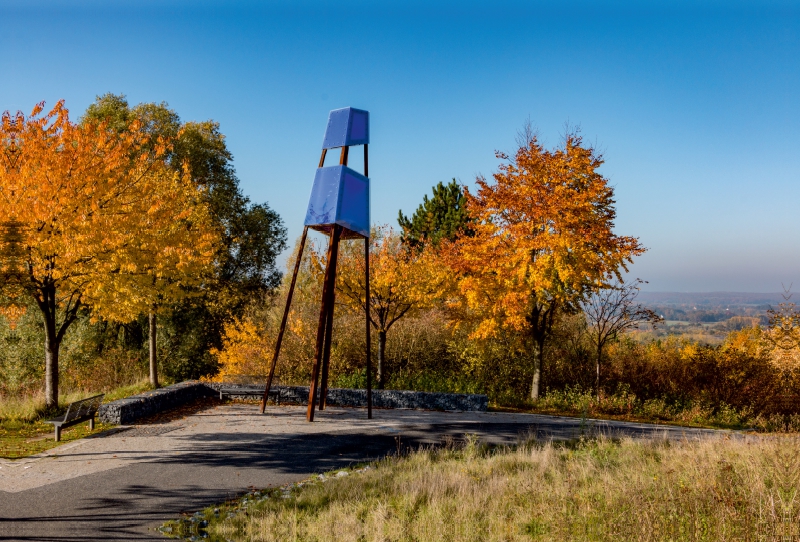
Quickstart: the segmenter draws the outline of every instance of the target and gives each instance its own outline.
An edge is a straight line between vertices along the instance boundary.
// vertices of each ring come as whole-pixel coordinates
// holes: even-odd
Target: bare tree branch
[[[617,339],[622,333],[637,328],[641,325],[648,323],[654,327],[663,320],[655,312],[635,302],[640,289],[640,285],[648,283],[638,278],[629,283],[619,282],[610,287],[596,291],[586,298],[582,305],[589,327],[589,331],[596,349],[596,390],[598,402],[600,398],[600,372],[603,356],[603,350],[608,343]]]

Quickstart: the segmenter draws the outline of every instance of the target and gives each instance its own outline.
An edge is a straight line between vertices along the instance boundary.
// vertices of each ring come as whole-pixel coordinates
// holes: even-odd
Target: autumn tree
[[[170,167],[165,160],[171,142],[163,138],[150,138],[138,121],[121,131],[112,129],[107,122],[73,124],[62,100],[46,115],[40,103],[30,115],[3,113],[0,129],[3,163],[0,169],[0,216],[6,217],[6,232],[12,224],[14,235],[4,235],[1,253],[14,255],[3,262],[16,265],[15,276],[23,278],[18,286],[31,297],[43,316],[45,336],[45,396],[47,407],[58,403],[58,371],[59,349],[66,332],[84,306],[96,316],[125,322],[148,310],[158,299],[175,299],[204,279],[214,259],[217,235],[201,192],[185,174]]]
[[[620,273],[633,258],[644,251],[636,238],[615,235],[613,231],[615,215],[613,189],[598,171],[604,159],[592,148],[584,145],[578,133],[566,134],[564,147],[547,151],[529,129],[518,139],[519,147],[513,158],[498,152],[497,157],[503,161],[491,182],[479,176],[475,195],[466,190],[467,212],[473,219],[474,236],[462,236],[448,248],[451,266],[458,273],[458,284],[461,295],[458,305],[476,315],[477,323],[473,336],[485,338],[511,331],[521,333],[528,341],[533,360],[530,395],[535,401],[539,397],[545,343],[561,310],[575,310],[580,300],[593,290],[606,287],[613,278],[621,279]]]
[[[362,241],[354,241],[341,244],[338,262],[337,285],[337,298],[356,310],[365,311],[369,303],[370,324],[377,331],[378,343],[377,380],[380,390],[385,386],[387,374],[385,358],[387,335],[392,326],[402,318],[430,305],[436,297],[436,290],[441,287],[441,281],[436,279],[429,271],[429,266],[417,252],[405,249],[398,234],[388,227],[373,228],[370,255],[370,299],[366,301],[365,288],[365,264]],[[322,269],[323,256],[321,252],[315,252],[314,257],[319,263],[316,268]]]
[[[174,377],[196,377],[213,370],[214,364],[209,352],[212,348],[221,349],[225,324],[242,315],[248,304],[275,289],[280,283],[282,274],[276,266],[276,259],[286,246],[286,231],[280,216],[265,203],[253,203],[241,192],[230,152],[218,123],[213,121],[185,122],[165,103],[144,103],[131,106],[123,95],[108,94],[100,96],[87,110],[81,122],[106,122],[116,130],[125,130],[134,122],[139,122],[152,141],[160,137],[173,139],[174,145],[164,154],[168,166],[178,172],[186,165],[192,182],[200,189],[216,229],[220,232],[220,248],[216,253],[213,271],[198,294],[175,304],[162,304],[160,320],[171,336]]]
[[[422,202],[409,220],[400,210],[398,217],[398,222],[402,230],[401,241],[410,247],[419,248],[426,244],[437,245],[443,239],[454,240],[456,236],[462,233],[469,233],[469,217],[466,210],[466,200],[461,185],[454,179],[446,185],[440,182],[432,188],[432,199],[425,195]]]
[[[111,129],[120,134],[128,130],[135,121],[146,136],[144,144],[131,151],[137,154],[151,153],[159,141],[166,140],[177,143],[182,134],[179,117],[164,104],[144,103],[130,109],[124,96],[107,94],[90,105],[82,118],[81,123],[92,122],[96,123],[103,122]],[[147,312],[148,329],[149,377],[150,383],[154,388],[159,386],[157,351],[157,312],[169,312],[168,298],[162,295],[155,299]],[[186,164],[186,160],[175,159],[173,145],[164,155],[164,161],[180,171]]]
[[[638,279],[628,283],[621,282],[591,292],[581,303],[589,328],[589,334],[594,344],[596,356],[595,361],[595,385],[598,402],[600,399],[600,382],[601,366],[605,346],[626,331],[638,328],[642,324],[649,323],[654,326],[662,320],[654,311],[636,302],[642,280]]]

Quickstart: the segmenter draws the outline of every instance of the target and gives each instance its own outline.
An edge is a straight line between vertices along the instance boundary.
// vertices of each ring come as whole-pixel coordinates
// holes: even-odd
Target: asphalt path
[[[177,419],[155,420],[146,424],[120,428],[98,436],[68,443],[35,457],[14,461],[0,461],[0,540],[28,541],[165,540],[155,529],[166,520],[242,494],[250,488],[273,487],[295,482],[311,475],[386,456],[397,451],[462,439],[469,433],[488,443],[512,444],[522,439],[568,439],[600,433],[613,437],[686,439],[691,440],[718,436],[721,432],[702,429],[524,414],[492,413],[452,413],[399,410],[375,410],[373,420],[367,420],[364,409],[330,408],[318,414],[314,424],[305,423],[305,408],[293,406],[272,407],[262,416],[253,404],[230,403],[200,408]]]

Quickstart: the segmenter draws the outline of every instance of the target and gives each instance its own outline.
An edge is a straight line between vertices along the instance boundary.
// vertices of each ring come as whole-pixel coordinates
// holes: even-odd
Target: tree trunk
[[[385,381],[385,355],[386,339],[387,333],[381,329],[378,333],[379,340],[378,363],[377,371],[378,389],[384,389]]]
[[[540,391],[541,374],[542,364],[542,358],[543,348],[536,342],[534,342],[534,366],[532,382],[530,394],[530,398],[534,401],[538,400]]]
[[[600,401],[600,368],[602,352],[602,346],[598,346],[597,358],[596,363],[596,392],[598,404]]]
[[[149,316],[149,372],[150,384],[155,388],[159,388],[158,378],[156,340],[157,338],[157,327],[156,314],[150,311]]]
[[[45,404],[47,408],[58,407],[59,383],[59,372],[58,368],[59,348],[59,343],[57,339],[55,328],[55,322],[48,322],[46,318],[45,325]]]
[[[76,299],[65,307],[63,322],[58,326],[57,312],[58,307],[55,284],[50,283],[40,287],[34,294],[34,298],[41,312],[44,321],[45,341],[44,345],[45,355],[45,404],[47,408],[57,407],[59,396],[59,350],[64,334],[70,325],[75,321],[80,306],[80,298]]]

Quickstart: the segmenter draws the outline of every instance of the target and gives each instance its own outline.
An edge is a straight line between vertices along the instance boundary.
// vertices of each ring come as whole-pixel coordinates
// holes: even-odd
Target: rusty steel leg
[[[307,412],[307,421],[313,422],[316,402],[316,392],[318,388],[320,367],[323,358],[325,331],[329,309],[329,304],[333,302],[333,290],[335,286],[335,271],[338,252],[338,246],[342,228],[338,225],[333,225],[328,252],[326,271],[323,288],[323,293],[318,326],[314,366],[312,370],[312,377],[309,392]]]
[[[302,258],[308,230],[307,225],[303,230],[296,262],[288,294],[285,308],[276,342],[275,350],[270,369],[260,409],[261,414],[264,413],[272,383],[279,354],[290,309],[294,289]],[[222,393],[219,398],[222,399]]]
[[[326,403],[328,387],[328,381],[332,336],[333,320],[335,304],[335,283],[337,274],[338,256],[338,247],[339,243],[338,240],[332,254],[332,267],[331,288],[328,293],[329,299],[326,326],[326,331],[324,344],[319,404],[319,410],[324,410]],[[341,226],[334,226],[340,228],[340,234],[342,230]]]
[[[366,375],[367,399],[368,419],[372,419],[372,400],[371,377],[371,359],[370,320],[370,275],[369,270],[370,248],[370,239],[365,237],[365,301],[366,323]],[[364,144],[364,176],[369,178],[368,165],[368,144]]]
[[[327,394],[331,344],[332,338],[334,299],[335,296],[331,296],[331,301],[328,307],[326,320],[325,339],[323,349],[323,356],[321,374],[321,379],[320,394],[318,406],[320,411],[325,410]]]
[[[307,421],[313,422],[316,399],[316,393],[324,341],[324,331],[327,320],[328,280],[327,278],[330,270],[330,266],[331,252],[334,241],[330,238],[325,277],[323,281],[323,289],[318,326],[314,363],[312,371],[307,407]]]
[[[365,237],[365,302],[366,324],[366,373],[367,403],[368,419],[372,419],[372,400],[371,377],[371,364],[370,315],[370,275],[369,271],[370,251],[370,239]]]

